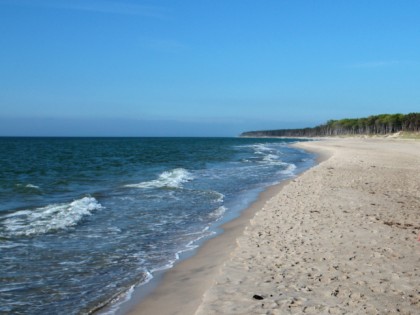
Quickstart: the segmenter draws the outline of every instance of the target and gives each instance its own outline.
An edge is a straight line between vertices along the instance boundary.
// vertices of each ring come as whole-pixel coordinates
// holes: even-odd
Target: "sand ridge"
[[[278,194],[271,198],[255,216],[245,230],[244,234],[237,238],[237,246],[220,270],[211,288],[207,290],[196,314],[397,314],[420,314],[420,243],[417,239],[420,229],[420,142],[384,139],[335,139],[297,144],[302,148],[327,154],[331,157],[287,184]]]

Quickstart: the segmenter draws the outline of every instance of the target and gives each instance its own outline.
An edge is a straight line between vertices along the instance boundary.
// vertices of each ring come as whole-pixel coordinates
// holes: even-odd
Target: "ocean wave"
[[[89,314],[93,313],[98,310],[101,310],[101,314],[106,315],[115,315],[121,306],[121,305],[131,300],[132,296],[135,291],[135,288],[139,285],[143,285],[149,282],[153,279],[153,275],[149,271],[145,269],[143,272],[145,276],[140,282],[129,286],[129,287],[120,291],[116,293],[110,298],[100,303],[90,310]],[[107,307],[104,311],[103,307]]]
[[[211,219],[218,219],[222,217],[225,212],[226,212],[227,208],[223,206],[221,206],[215,210],[208,215]]]
[[[21,184],[16,184],[16,187],[21,188],[38,189],[36,190],[40,189],[40,187],[32,184],[25,184],[27,185]]]
[[[9,241],[5,240],[2,240],[1,244],[0,242],[0,249],[9,249],[18,247],[22,247],[27,246],[27,245],[20,243],[16,243]]]
[[[274,150],[267,145],[265,144],[257,144],[253,146],[255,147],[253,148],[257,151],[255,152],[263,152],[265,155],[265,152],[273,151]]]
[[[277,163],[279,162],[284,163],[279,160],[279,156],[274,154],[270,154],[272,153],[268,154],[263,158],[263,162],[274,163],[272,162]]]
[[[210,193],[214,195],[214,196],[218,198],[215,200],[214,201],[214,202],[219,203],[223,202],[225,197],[225,195],[219,192],[215,191],[210,191]]]
[[[141,188],[165,188],[163,187],[172,188],[182,188],[182,184],[186,182],[191,181],[193,178],[192,174],[186,170],[182,168],[177,168],[172,170],[161,173],[157,179],[136,184],[129,184],[124,187]]]
[[[248,146],[253,149],[255,154],[262,155],[264,155],[268,153],[269,152],[273,152],[274,150],[266,145],[264,144],[255,144]]]
[[[293,164],[282,161],[278,155],[269,153],[271,154],[269,154],[265,155],[261,161],[259,161],[260,164],[274,166],[282,166],[287,168],[295,166],[294,167],[296,168],[297,167]],[[292,165],[294,166],[290,166],[291,165]]]
[[[253,144],[247,144],[234,146],[234,147],[239,149],[246,148],[251,148],[258,151],[262,151],[271,150],[266,144],[262,143],[257,143]]]
[[[279,150],[281,146],[277,145],[274,148],[272,143],[271,145],[266,144],[258,143],[260,144],[256,144],[248,145],[244,146],[252,149],[255,156],[256,156],[254,162],[256,162],[260,164],[271,165],[284,165],[285,163],[280,159],[280,155],[284,154]],[[241,161],[244,162],[253,162],[249,159],[245,159]]]
[[[287,175],[294,175],[294,172],[296,169],[297,168],[295,164],[291,163],[285,163],[285,165],[287,165],[285,169],[279,172],[280,174]]]
[[[215,235],[217,233],[214,231],[210,230],[209,226],[206,226],[205,228],[200,231],[195,232],[191,233],[187,233],[184,235],[196,235],[198,236],[191,240],[181,248],[175,253],[173,258],[168,260],[167,263],[161,266],[155,266],[157,267],[151,269],[150,271],[152,274],[156,272],[163,271],[172,268],[176,262],[180,259],[180,255],[186,252],[188,252],[194,250],[199,247],[198,243],[201,239]]]
[[[24,187],[29,188],[35,189],[39,190],[40,188],[41,187],[32,184],[28,184]]]
[[[250,148],[253,149],[254,153],[260,155],[264,155],[268,153],[272,153],[275,152],[279,154],[284,154],[278,149],[286,147],[284,143],[258,143],[256,144],[251,144],[247,145],[237,146],[238,149],[246,148]]]
[[[93,197],[85,197],[69,203],[59,204],[52,204],[45,207],[37,208],[33,210],[23,210],[4,216],[5,219],[1,222],[7,234],[17,236],[29,236],[39,234],[44,234],[56,230],[66,229],[68,227],[76,225],[84,216],[91,215],[92,211],[103,208],[101,204]]]
[[[15,184],[14,188],[16,192],[26,194],[40,194],[42,193],[42,189],[39,186],[35,185],[28,183],[30,184]]]

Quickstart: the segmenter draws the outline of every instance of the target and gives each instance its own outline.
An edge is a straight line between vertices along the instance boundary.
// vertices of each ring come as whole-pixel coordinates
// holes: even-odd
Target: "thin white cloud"
[[[82,11],[99,13],[114,14],[126,15],[143,16],[163,19],[167,17],[167,11],[164,7],[141,5],[126,1],[106,0],[0,0],[0,4],[16,5],[38,7],[52,8],[57,9]]]

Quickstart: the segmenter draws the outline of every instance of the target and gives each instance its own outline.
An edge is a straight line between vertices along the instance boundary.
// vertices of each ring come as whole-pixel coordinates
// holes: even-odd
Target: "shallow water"
[[[43,314],[63,313],[72,314],[87,312],[127,291],[133,286],[149,281],[156,271],[170,268],[178,258],[180,253],[195,248],[198,240],[213,235],[218,222],[249,205],[263,188],[295,175],[314,164],[314,156],[288,146],[293,140],[281,139],[205,138],[0,138],[0,255],[0,312]]]

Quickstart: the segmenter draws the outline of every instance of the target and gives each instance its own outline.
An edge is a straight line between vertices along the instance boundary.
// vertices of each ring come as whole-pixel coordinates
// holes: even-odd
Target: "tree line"
[[[409,114],[387,114],[375,115],[364,118],[334,120],[330,120],[323,124],[312,128],[294,129],[288,129],[268,130],[244,132],[240,135],[243,137],[257,137],[261,136],[268,137],[310,137],[348,135],[383,135],[390,134],[402,131],[413,132],[420,132],[420,113],[411,113]]]

